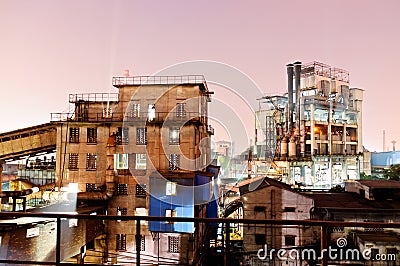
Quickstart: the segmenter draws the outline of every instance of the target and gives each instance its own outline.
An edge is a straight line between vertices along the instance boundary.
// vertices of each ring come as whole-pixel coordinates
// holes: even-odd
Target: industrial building
[[[203,76],[194,75],[184,76],[126,76],[113,78],[113,86],[117,89],[117,93],[70,94],[69,99],[71,113],[51,113],[51,123],[0,134],[0,160],[26,159],[27,164],[18,171],[27,181],[38,187],[42,196],[46,195],[42,187],[54,184],[43,203],[62,198],[62,194],[68,194],[69,205],[74,206],[73,213],[85,208],[112,215],[126,215],[176,217],[217,217],[216,195],[214,178],[218,176],[219,168],[211,166],[211,136],[215,133],[208,123],[208,105],[211,93]],[[103,245],[90,244],[98,254],[97,263],[133,264],[136,254],[136,243],[140,242],[141,258],[148,262],[182,264],[191,263],[200,245],[206,228],[189,223],[143,222],[140,227],[140,237],[136,236],[136,221],[111,221],[105,221],[103,234],[92,237],[86,241]],[[55,152],[55,157],[28,163],[30,156]],[[81,263],[83,254],[78,254]],[[90,262],[97,259],[85,258]]]
[[[300,62],[287,65],[288,88],[286,95],[265,96],[258,100],[260,108],[256,113],[256,124],[254,158],[260,162],[267,160],[273,161],[282,172],[282,180],[290,184],[296,184],[304,188],[317,189],[328,189],[336,185],[343,185],[343,181],[358,179],[361,172],[370,173],[369,160],[363,156],[362,129],[362,111],[363,93],[362,89],[350,87],[349,74],[346,70],[340,69],[318,62],[314,62],[304,65]],[[259,163],[255,162],[256,169]]]

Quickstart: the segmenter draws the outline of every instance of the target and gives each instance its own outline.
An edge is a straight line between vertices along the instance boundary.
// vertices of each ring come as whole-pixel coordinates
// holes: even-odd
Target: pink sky
[[[0,133],[49,121],[51,112],[68,111],[68,93],[115,91],[110,84],[112,76],[121,75],[124,69],[130,69],[134,75],[149,75],[173,64],[190,60],[213,60],[232,65],[251,77],[265,93],[284,93],[286,89],[286,64],[299,60],[305,63],[314,60],[348,70],[350,74],[351,86],[364,89],[364,146],[371,151],[382,151],[382,130],[386,130],[387,142],[391,149],[390,141],[396,140],[400,148],[400,129],[397,108],[400,97],[400,87],[397,83],[399,73],[397,65],[400,61],[399,1],[232,1],[69,1],[32,1],[0,0],[0,88],[2,95],[0,109]]]

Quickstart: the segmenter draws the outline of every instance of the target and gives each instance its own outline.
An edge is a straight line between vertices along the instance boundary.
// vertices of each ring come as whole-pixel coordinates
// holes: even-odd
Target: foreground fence
[[[303,264],[305,260],[309,264],[321,264],[325,265],[330,261],[349,261],[354,260],[366,262],[365,253],[376,262],[377,251],[369,247],[369,253],[357,247],[363,258],[354,258],[355,246],[349,246],[344,235],[349,235],[349,231],[353,232],[354,239],[368,248],[368,241],[376,243],[386,241],[378,236],[388,228],[392,229],[389,234],[393,239],[386,240],[391,245],[386,250],[396,255],[400,241],[396,232],[400,227],[400,223],[366,222],[349,222],[310,220],[282,220],[260,219],[225,219],[166,217],[132,216],[89,215],[85,214],[54,213],[2,212],[0,216],[0,227],[2,232],[21,226],[16,220],[21,219],[26,223],[35,225],[40,224],[42,220],[52,221],[53,225],[49,227],[55,240],[54,256],[49,255],[37,260],[30,260],[24,259],[23,250],[14,250],[15,256],[6,256],[7,245],[16,239],[5,241],[4,237],[0,238],[2,248],[0,252],[0,265],[76,265],[76,263],[70,263],[62,262],[64,257],[73,246],[75,242],[79,245],[79,239],[67,230],[71,227],[76,226],[78,221],[86,221],[87,227],[91,230],[98,228],[107,221],[134,221],[136,234],[135,239],[136,251],[134,265],[146,265],[141,260],[141,226],[143,221],[156,221],[172,223],[186,222],[194,223],[195,228],[203,228],[204,235],[195,244],[194,265],[207,265],[207,256],[214,252],[223,258],[223,265],[234,265],[238,262],[237,257],[241,256],[243,265],[266,265],[277,259],[281,260],[289,258],[292,265]],[[252,252],[237,245],[238,240],[234,235],[232,227],[241,231],[240,242],[255,247]],[[213,228],[222,235],[221,244],[216,243],[217,239],[211,239],[207,233],[209,228]],[[32,226],[26,230],[25,238],[31,238],[37,236],[39,230]],[[35,244],[50,249],[50,242]],[[304,238],[314,242],[314,246],[305,244]],[[70,243],[65,244],[65,237],[70,237]],[[344,249],[347,244],[350,249],[351,253]],[[45,248],[40,248],[37,252],[45,251]],[[281,258],[285,252],[287,258]],[[393,261],[393,257],[385,256]],[[367,239],[375,236],[377,239]],[[354,256],[349,259],[348,254]],[[105,265],[103,264],[90,264],[94,265]],[[300,232],[298,236],[295,232]],[[335,245],[331,246],[334,241]]]

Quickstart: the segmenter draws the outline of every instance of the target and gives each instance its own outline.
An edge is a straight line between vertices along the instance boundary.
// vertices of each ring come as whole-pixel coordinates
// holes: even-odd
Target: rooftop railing
[[[80,101],[91,102],[117,102],[118,100],[118,93],[83,93],[79,94],[69,94],[69,102],[72,103],[76,103]]]
[[[113,86],[119,87],[117,86],[134,85],[168,85],[191,84],[204,84],[206,87],[206,81],[203,75],[183,75],[181,76],[145,76],[123,77],[113,77],[112,82]]]

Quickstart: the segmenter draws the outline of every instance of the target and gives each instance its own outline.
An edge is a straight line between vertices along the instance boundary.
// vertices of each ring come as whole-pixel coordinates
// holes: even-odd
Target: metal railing
[[[103,112],[94,113],[93,112],[89,113],[84,113],[80,114],[74,113],[51,113],[51,122],[66,122],[70,121],[83,122],[136,122],[162,122],[166,121],[171,122],[179,122],[194,121],[198,122],[205,123],[205,117],[198,112],[186,112],[183,114],[180,112],[155,112],[154,114],[150,114],[146,112],[140,113],[131,114],[128,112],[111,112],[106,114]],[[214,130],[211,127],[210,130]]]
[[[203,75],[184,75],[180,76],[145,76],[123,77],[113,77],[112,82],[113,86],[136,85],[168,85],[191,84],[206,84],[206,81]]]
[[[117,102],[118,100],[118,93],[83,93],[79,94],[69,94],[69,102],[72,103],[76,103],[80,101],[91,102]]]
[[[0,258],[0,263],[15,265],[19,264],[40,265],[77,265],[74,263],[68,263],[62,262],[61,253],[62,220],[88,220],[115,221],[135,221],[136,227],[135,233],[136,257],[136,265],[141,265],[141,221],[156,221],[172,223],[187,222],[209,226],[214,226],[220,223],[227,233],[230,229],[232,224],[240,224],[254,227],[258,225],[268,226],[272,229],[281,227],[292,228],[295,226],[306,229],[312,226],[318,227],[321,233],[321,248],[327,247],[328,243],[328,234],[334,232],[334,228],[342,227],[361,228],[365,229],[368,228],[400,228],[400,222],[389,223],[379,222],[348,222],[334,221],[312,220],[285,220],[263,219],[243,219],[221,218],[194,218],[172,217],[134,216],[106,215],[73,214],[63,213],[38,213],[16,212],[4,212],[0,214],[0,225],[4,228],[10,228],[18,225],[11,220],[22,217],[37,218],[48,218],[56,221],[56,226],[55,230],[56,236],[55,261],[40,261],[12,260]],[[224,240],[224,265],[229,265],[232,258],[231,249],[232,241],[229,233]],[[322,265],[326,265],[326,261],[322,261]],[[195,243],[199,246],[205,243]],[[93,265],[105,265],[103,264],[90,264]],[[2,248],[5,248],[4,242]],[[208,254],[202,254],[203,257]]]

